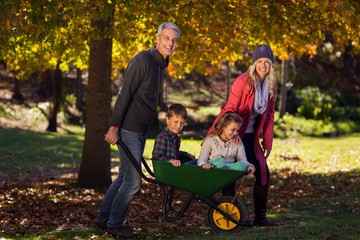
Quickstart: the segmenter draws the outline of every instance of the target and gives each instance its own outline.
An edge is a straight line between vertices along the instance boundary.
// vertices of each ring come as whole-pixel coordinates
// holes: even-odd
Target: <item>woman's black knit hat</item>
[[[265,44],[261,44],[256,47],[253,54],[253,59],[252,57],[253,62],[255,62],[260,58],[267,58],[272,61],[273,65],[274,63],[274,56],[273,52],[270,47],[269,45]]]

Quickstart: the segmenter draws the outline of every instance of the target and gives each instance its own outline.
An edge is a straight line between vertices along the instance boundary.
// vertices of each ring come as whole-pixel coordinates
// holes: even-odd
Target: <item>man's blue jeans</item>
[[[120,146],[118,145],[119,156],[120,160],[119,172],[117,177],[108,189],[100,207],[100,212],[96,220],[97,222],[102,224],[107,223],[107,228],[117,228],[122,227],[131,201],[134,196],[140,189],[141,178],[139,174],[136,170],[127,156]],[[141,160],[145,145],[146,135],[141,134],[123,129],[121,129],[119,138],[125,143],[136,160],[138,165],[141,166]]]

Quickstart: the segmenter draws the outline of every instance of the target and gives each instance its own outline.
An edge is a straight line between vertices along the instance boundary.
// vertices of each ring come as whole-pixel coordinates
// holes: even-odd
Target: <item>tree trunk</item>
[[[58,65],[55,71],[51,72],[52,74],[50,75],[52,84],[52,94],[50,104],[48,119],[48,124],[47,131],[52,132],[57,132],[57,115],[60,109],[62,92],[62,74],[58,63]]]
[[[52,79],[52,73],[50,69],[48,69],[42,73],[41,76],[39,86],[37,93],[41,100],[41,101],[45,101],[49,99],[52,95],[53,88]]]
[[[284,116],[286,108],[286,99],[287,93],[286,84],[288,80],[288,60],[282,60],[281,67],[281,84],[279,100],[279,107],[278,105],[279,117],[281,118]]]
[[[100,12],[108,12],[107,19],[92,19],[91,24],[96,34],[92,34],[92,38],[90,42],[89,75],[86,97],[86,124],[85,139],[83,149],[82,157],[78,179],[78,185],[81,187],[91,188],[98,187],[106,187],[111,184],[110,145],[103,139],[108,129],[111,112],[111,69],[112,41],[111,32],[113,11],[108,9],[99,9]],[[112,8],[112,5],[106,2],[103,6]]]
[[[229,61],[226,61],[226,86],[227,84],[226,91],[226,101],[229,97],[230,91],[231,86],[230,85],[231,72],[230,65]]]
[[[82,75],[82,70],[78,68],[77,67],[76,76],[76,106],[77,110],[81,111],[81,113],[84,109],[83,94],[83,87],[82,80],[83,82]]]
[[[21,103],[23,103],[25,99],[24,98],[22,94],[21,95],[20,86],[20,81],[16,78],[14,78],[14,87],[12,99],[13,99]]]

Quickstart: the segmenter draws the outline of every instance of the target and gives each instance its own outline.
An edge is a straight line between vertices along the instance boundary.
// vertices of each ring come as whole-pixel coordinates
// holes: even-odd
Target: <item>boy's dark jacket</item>
[[[150,125],[156,114],[159,93],[165,73],[165,69],[169,63],[169,57],[164,60],[158,50],[154,46],[150,49],[139,53],[132,59],[130,61],[126,70],[122,87],[118,95],[111,118],[111,125],[131,131],[139,133],[146,134],[149,129]]]

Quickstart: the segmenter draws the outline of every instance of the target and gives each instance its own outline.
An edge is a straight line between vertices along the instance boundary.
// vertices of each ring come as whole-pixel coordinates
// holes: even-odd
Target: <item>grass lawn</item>
[[[270,190],[268,217],[279,221],[281,225],[274,228],[243,228],[233,234],[215,233],[206,225],[206,217],[207,205],[196,203],[190,207],[182,219],[169,223],[161,220],[161,192],[151,184],[144,183],[140,193],[135,197],[130,209],[129,220],[137,233],[137,239],[288,239],[360,239],[360,146],[360,134],[333,138],[317,138],[303,137],[288,139],[275,139],[273,149],[268,162],[272,175]],[[74,185],[81,158],[83,138],[81,133],[72,135],[34,132],[21,130],[0,128],[0,239],[106,239],[110,237],[93,229],[91,224],[103,196],[103,191],[91,189],[79,189]],[[246,208],[250,217],[253,217],[251,194],[252,181],[247,179],[238,182],[240,197]],[[200,149],[200,140],[182,140],[182,149],[197,156]],[[150,158],[154,139],[148,139],[144,156]],[[118,159],[116,149],[113,148],[112,157],[113,171],[115,174]],[[176,196],[182,202],[187,193],[179,192]]]

